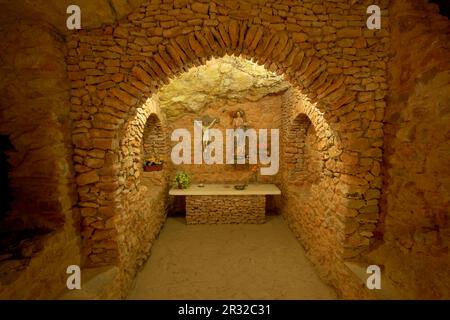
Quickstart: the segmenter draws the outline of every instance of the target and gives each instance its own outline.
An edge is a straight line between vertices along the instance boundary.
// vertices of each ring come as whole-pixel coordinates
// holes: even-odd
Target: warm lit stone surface
[[[8,254],[1,256],[1,298],[53,298],[65,286],[65,269],[70,263],[85,266],[116,266],[115,297],[125,296],[138,269],[146,259],[162,225],[171,202],[167,197],[168,180],[176,170],[168,163],[160,173],[143,174],[142,161],[150,141],[158,141],[158,152],[168,160],[169,141],[165,141],[173,128],[160,107],[156,94],[180,74],[215,58],[233,55],[253,60],[267,69],[284,76],[292,87],[286,92],[270,85],[263,87],[278,95],[245,97],[236,85],[236,98],[220,100],[215,106],[204,99],[191,108],[198,110],[177,118],[176,125],[186,124],[206,112],[233,111],[241,107],[248,109],[255,127],[271,123],[282,130],[281,170],[279,174],[265,179],[264,183],[275,183],[282,189],[283,199],[275,205],[284,216],[323,278],[328,280],[347,298],[371,297],[347,265],[348,260],[384,265],[387,277],[409,298],[449,298],[449,209],[448,81],[449,77],[448,20],[438,15],[436,6],[428,5],[425,0],[379,1],[382,8],[382,30],[372,31],[366,29],[367,7],[372,1],[228,1],[144,1],[137,0],[81,1],[83,31],[68,32],[65,27],[67,1],[23,1],[1,0],[0,4],[2,76],[0,80],[0,134],[8,136],[15,150],[9,152],[11,187],[16,199],[6,219],[1,222],[2,230],[45,230],[47,236],[18,241],[19,260]],[[205,168],[195,169],[195,177],[215,183],[226,177],[232,182],[248,179],[248,170]],[[258,87],[246,72],[223,75],[248,89]],[[25,286],[31,276],[35,285]]]
[[[66,283],[67,275],[66,270],[69,265],[80,265],[79,242],[79,238],[73,234],[72,226],[68,226],[64,229],[44,236],[37,239],[33,239],[34,250],[26,257],[19,260],[17,256],[10,259],[0,261],[0,299],[55,299],[66,287]]]
[[[120,288],[117,287],[119,283],[116,279],[119,273],[118,271],[118,267],[110,266],[105,267],[89,268],[83,268],[82,281],[82,286],[80,290],[73,290],[65,289],[58,298],[60,300],[97,300],[106,299],[104,300],[120,299]]]
[[[175,120],[168,122],[168,131],[171,132],[178,128],[184,128],[188,130],[193,138],[194,136],[194,121],[200,119],[205,115],[219,119],[219,123],[215,124],[213,128],[220,130],[225,138],[226,129],[233,128],[232,122],[234,113],[239,110],[245,111],[245,120],[248,124],[249,128],[254,129],[258,133],[260,129],[266,129],[269,137],[271,129],[278,129],[282,126],[281,116],[282,94],[268,95],[257,101],[251,102],[252,101],[236,103],[218,101],[204,109],[202,113],[187,113]],[[194,183],[248,183],[252,181],[252,166],[248,164],[246,165],[224,164],[215,164],[211,165],[178,165],[175,171],[185,171],[190,173]],[[268,176],[263,176],[259,174],[258,181],[264,183],[278,183],[279,174]],[[177,142],[169,142],[170,146],[174,147]],[[194,161],[192,154],[192,162]]]
[[[197,184],[191,184],[188,188],[184,189],[172,188],[169,192],[170,195],[180,196],[193,195],[199,196],[208,195],[231,195],[235,196],[244,195],[280,195],[280,190],[276,185],[270,184],[250,184],[246,186],[244,190],[238,190],[234,188],[234,185],[230,184],[206,184],[201,187]]]
[[[98,220],[103,220],[102,216],[112,217],[114,224],[104,226],[115,232],[99,239],[95,239],[95,232],[99,231],[97,226],[93,220],[85,221],[90,224],[86,227],[94,231],[89,240],[91,248],[90,265],[104,264],[109,265],[112,258],[116,259],[119,269],[117,278],[120,290],[119,296],[123,296],[127,291],[133,280],[136,272],[143,264],[150,254],[150,250],[165,220],[167,211],[168,175],[170,168],[168,158],[164,157],[164,152],[161,156],[166,162],[163,172],[144,173],[142,165],[144,154],[144,134],[153,133],[152,131],[147,131],[148,125],[155,124],[163,131],[166,126],[164,117],[161,113],[157,99],[149,99],[137,113],[135,117],[130,119],[125,125],[125,133],[120,142],[120,152],[116,159],[111,151],[111,171],[107,170],[103,173],[105,181],[110,181],[112,175],[114,183],[114,189],[102,189],[100,185],[99,197],[106,200],[98,210]],[[111,202],[121,215],[116,215],[108,209]],[[116,166],[120,168],[118,177],[111,174]],[[166,146],[162,143],[158,148],[165,151]],[[165,136],[164,130],[160,135]],[[100,251],[95,247],[101,247]]]
[[[147,0],[77,0],[76,2],[69,0],[0,0],[0,19],[3,21],[13,21],[17,19],[33,21],[40,21],[49,23],[57,30],[62,33],[70,33],[66,26],[66,20],[69,15],[66,12],[68,6],[76,4],[81,8],[82,16],[82,28],[95,28],[107,24],[113,23],[126,16]]]
[[[320,280],[313,266],[281,217],[270,217],[264,225],[188,225],[180,218],[169,218],[152,250],[152,254],[148,261],[136,278],[136,284],[129,294],[128,299],[302,299],[336,299],[335,291]]]
[[[387,274],[394,283],[401,283],[403,293],[409,298],[431,298],[450,299],[450,157],[450,53],[448,31],[450,27],[450,20],[439,15],[436,6],[424,4],[424,1],[410,2],[402,1],[392,6],[392,36],[397,39],[392,48],[393,57],[388,67],[392,78],[385,121],[385,173],[382,223],[379,229],[384,235],[384,244],[374,255],[373,261],[385,264]]]
[[[49,31],[45,26],[22,23],[18,25],[3,24],[2,19],[0,34],[2,41],[0,45],[1,74],[0,81],[0,134],[8,136],[13,147],[7,154],[10,166],[9,177],[11,200],[11,206],[8,213],[0,212],[0,299],[43,299],[56,297],[65,287],[67,266],[74,264],[81,265],[80,250],[79,211],[76,207],[77,200],[72,162],[70,130],[70,84],[67,78],[65,58],[66,51],[64,40]]]
[[[74,123],[73,139],[78,160],[85,162],[86,154],[93,149],[105,150],[104,160],[108,169],[86,168],[79,166],[77,172],[81,207],[96,212],[107,212],[113,217],[123,217],[116,230],[96,230],[104,218],[95,214],[85,218],[82,225],[89,225],[83,238],[88,264],[131,263],[126,272],[133,275],[132,258],[141,249],[137,241],[134,246],[121,242],[134,224],[133,216],[140,217],[147,215],[146,205],[139,202],[140,177],[139,148],[141,136],[140,126],[145,123],[145,100],[181,72],[205,63],[209,58],[233,54],[252,59],[270,70],[284,75],[294,88],[302,91],[301,104],[314,106],[307,115],[316,126],[319,138],[318,147],[324,154],[325,176],[316,193],[317,210],[322,213],[327,203],[331,206],[326,212],[339,212],[326,221],[333,225],[333,231],[324,228],[323,242],[311,240],[324,250],[310,251],[319,259],[328,259],[331,251],[338,251],[334,256],[337,260],[358,256],[368,249],[371,242],[371,230],[359,230],[353,235],[346,235],[344,229],[351,217],[361,212],[364,223],[377,221],[379,195],[368,201],[363,194],[372,187],[379,188],[381,183],[379,168],[382,142],[381,117],[374,112],[377,107],[384,108],[384,99],[387,88],[385,74],[387,55],[388,34],[385,29],[378,32],[365,30],[366,8],[363,4],[328,3],[326,8],[312,7],[312,2],[290,3],[281,7],[266,3],[245,4],[238,2],[232,5],[228,2],[196,3],[167,3],[151,2],[112,27],[74,33],[68,40],[68,75],[72,83],[72,116]],[[290,122],[304,111],[296,108],[296,104],[287,103],[282,113],[282,125],[289,131]],[[339,155],[360,153],[361,161],[347,165],[346,160]],[[352,16],[350,25],[340,23],[345,16]],[[353,200],[361,200],[358,209],[351,208]],[[323,193],[328,194],[329,200],[320,202]],[[312,236],[302,239],[307,247]],[[124,141],[121,135],[124,129],[126,133]],[[117,147],[124,146],[128,145],[119,152]],[[326,114],[319,119],[318,112]],[[331,278],[339,278],[332,273]]]

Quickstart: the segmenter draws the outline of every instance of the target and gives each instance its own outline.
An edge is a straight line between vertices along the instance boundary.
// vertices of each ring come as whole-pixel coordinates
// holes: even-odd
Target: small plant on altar
[[[163,162],[160,158],[155,156],[153,156],[145,158],[144,163],[144,171],[158,171],[162,170]]]
[[[180,189],[184,189],[188,188],[191,182],[191,178],[190,177],[187,173],[183,172],[178,172],[176,175],[175,180],[174,182],[176,187]]]

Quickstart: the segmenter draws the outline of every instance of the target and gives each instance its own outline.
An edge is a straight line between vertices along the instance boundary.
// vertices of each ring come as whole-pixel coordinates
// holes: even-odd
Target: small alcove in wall
[[[320,142],[315,129],[310,120],[306,114],[299,114],[293,121],[288,134],[288,144],[286,150],[286,160],[288,171],[289,184],[306,188],[319,183],[324,167],[323,156],[320,147]],[[302,190],[307,192],[307,189]]]
[[[10,165],[8,161],[7,153],[6,152],[12,148],[11,142],[9,140],[8,136],[0,135],[0,220],[2,220],[6,215],[10,207],[12,199],[11,196],[9,173],[10,169]]]
[[[170,166],[165,131],[161,122],[161,121],[156,114],[152,113],[147,119],[145,125],[142,138],[142,166],[143,170],[142,177],[143,177],[142,181],[151,193],[155,192],[158,193],[167,187],[168,166]]]
[[[30,217],[30,211],[26,210],[21,210],[23,206],[19,202],[24,195],[28,195],[28,199],[27,205],[31,206],[39,200],[33,197],[32,186],[28,190],[24,188],[21,181],[17,178],[12,178],[15,167],[11,165],[10,155],[16,151],[8,135],[0,135],[0,286],[7,286],[18,278],[30,263],[30,259],[39,251],[43,248],[43,244],[46,239],[45,235],[55,230],[48,225],[44,225],[46,215],[42,212],[31,211],[35,215]]]

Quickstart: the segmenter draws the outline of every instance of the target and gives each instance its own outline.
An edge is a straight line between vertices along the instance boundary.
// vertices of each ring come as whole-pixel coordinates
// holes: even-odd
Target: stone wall
[[[79,214],[75,207],[77,200],[74,184],[74,172],[72,162],[70,107],[69,97],[70,83],[67,78],[65,59],[66,52],[64,39],[45,24],[33,24],[22,19],[20,24],[2,24],[0,51],[1,68],[0,89],[0,134],[8,136],[13,148],[8,153],[8,160],[11,168],[9,173],[12,201],[10,210],[0,222],[0,238],[1,246],[5,251],[0,253],[0,298],[31,299],[43,299],[54,298],[66,285],[66,268],[73,264],[80,265]]]
[[[123,205],[112,199],[121,199],[130,184],[121,174],[119,145],[129,119],[133,119],[145,101],[172,78],[193,66],[204,64],[209,58],[235,55],[250,59],[279,74],[283,74],[295,89],[301,90],[314,106],[316,114],[309,115],[310,120],[322,116],[334,132],[327,140],[340,140],[343,158],[339,158],[339,153],[331,155],[326,167],[332,174],[334,189],[328,190],[329,183],[318,186],[317,197],[328,199],[324,203],[336,202],[337,212],[325,221],[337,225],[335,233],[325,228],[329,236],[322,246],[330,249],[330,256],[355,257],[367,249],[371,241],[369,232],[357,231],[353,237],[344,235],[345,226],[355,224],[351,219],[360,214],[378,215],[378,196],[369,199],[365,196],[371,190],[381,188],[380,165],[383,141],[382,121],[385,104],[387,48],[389,40],[388,27],[379,31],[366,29],[368,1],[353,2],[305,1],[300,2],[288,0],[277,2],[252,3],[241,1],[167,1],[151,0],[120,22],[97,29],[74,32],[67,40],[69,78],[72,82],[72,114],[77,129],[72,133],[75,151],[83,160],[94,150],[103,150],[97,154],[107,165],[102,169],[92,168],[86,172],[78,172],[78,182],[82,211],[95,215],[105,211],[113,217],[121,216]],[[104,238],[112,240],[110,252],[96,263],[114,263],[128,260],[123,237],[116,237],[114,227]],[[101,198],[97,193],[100,177],[108,183]],[[379,3],[387,20],[387,0]],[[321,138],[320,127],[315,126],[316,133]],[[140,176],[136,172],[136,186]],[[364,225],[373,223],[365,220]],[[321,212],[326,207],[318,207]]]
[[[166,163],[162,172],[143,173],[144,145],[144,132],[159,130],[158,137],[165,137],[164,116],[160,113],[158,99],[149,99],[136,111],[136,115],[125,124],[125,129],[120,140],[120,152],[117,157],[111,153],[107,153],[107,160],[102,168],[98,170],[99,179],[94,189],[90,188],[90,193],[96,191],[96,198],[100,205],[98,208],[89,209],[89,216],[83,216],[82,224],[83,248],[86,255],[85,266],[94,266],[115,264],[119,266],[117,280],[120,284],[120,295],[126,293],[137,271],[143,264],[150,253],[150,249],[165,219],[167,198],[167,177],[170,170],[170,165]],[[119,168],[120,176],[110,176],[111,168]],[[116,215],[112,214],[111,207],[121,214]],[[166,159],[168,155],[162,154],[162,158]],[[84,207],[82,214],[87,211]]]
[[[72,265],[76,265],[80,266],[80,244],[79,235],[74,233],[74,226],[69,224],[64,229],[40,236],[25,239],[22,243],[22,256],[0,261],[0,300],[7,300],[13,299],[17,300],[56,299],[60,293],[66,289],[66,284],[68,275],[66,272],[68,266]]]
[[[161,123],[155,115],[151,115],[147,120],[143,134],[143,149],[144,149],[142,154],[144,158],[152,157],[158,158],[163,161],[168,162],[170,159],[167,158],[168,152],[168,146],[166,134],[165,130],[163,130]]]
[[[283,124],[284,138],[282,144],[282,191],[283,199],[282,212],[292,230],[305,248],[310,259],[314,262],[322,276],[346,298],[356,298],[371,297],[370,292],[359,285],[359,281],[346,266],[346,261],[362,259],[375,241],[374,234],[378,220],[378,199],[380,195],[381,179],[371,177],[379,175],[379,160],[377,156],[364,155],[356,144],[352,149],[346,146],[345,136],[336,132],[340,125],[326,119],[326,114],[322,115],[305,95],[294,89],[285,94],[283,102]],[[361,166],[367,167],[372,174],[361,176]],[[296,154],[301,154],[303,158],[296,158]],[[352,132],[350,124],[348,130]],[[300,164],[296,159],[301,159]],[[347,115],[350,119],[353,115]],[[377,172],[372,168],[378,168]],[[354,111],[353,116],[358,113]]]
[[[125,134],[120,141],[121,151],[119,156],[120,170],[119,182],[124,181],[124,185],[117,190],[120,194],[114,205],[120,216],[115,216],[117,235],[118,256],[119,276],[122,296],[126,293],[137,272],[149,256],[151,247],[159,232],[166,217],[168,192],[168,178],[170,170],[170,163],[165,162],[163,171],[148,173],[143,173],[143,139],[145,130],[149,125],[153,124],[162,131],[157,137],[164,137],[167,125],[159,107],[159,102],[157,97],[146,101],[137,111],[136,115],[128,120],[125,126]],[[167,160],[168,156],[163,154],[162,158]],[[108,236],[107,241],[112,239]]]
[[[194,67],[174,78],[169,84],[162,87],[158,94],[162,109],[171,123],[181,116],[192,113],[199,115],[205,114],[212,105],[216,107],[246,102],[256,102],[267,96],[282,93],[291,85],[281,76],[268,71],[265,67],[246,59],[226,55],[223,57],[210,59],[200,66]]]
[[[327,169],[319,172],[310,171],[311,166],[310,159],[303,157],[308,150],[318,150],[318,160],[325,169],[328,161],[335,163],[342,152],[339,139],[331,129],[326,121],[304,95],[294,89],[290,89],[285,95],[283,101],[283,118],[282,165],[282,200],[281,211],[293,232],[303,245],[309,257],[317,267],[322,277],[335,286],[339,287],[339,269],[327,267],[331,265],[336,266],[343,264],[345,234],[344,229],[344,221],[347,209],[344,205],[346,189],[344,185],[341,193],[338,188],[340,174]],[[317,142],[312,145],[305,146],[308,135]],[[317,176],[314,180],[308,178],[312,176]]]
[[[450,298],[450,218],[449,214],[450,202],[450,108],[450,53],[449,40],[450,22],[448,18],[438,15],[438,6],[419,1],[397,1],[392,4],[391,10],[392,46],[391,50],[392,58],[389,64],[389,82],[390,88],[385,120],[385,133],[383,214],[379,232],[385,236],[383,246],[374,254],[374,260],[385,264],[387,275],[408,298]]]
[[[298,184],[313,183],[318,179],[318,175],[322,173],[324,168],[322,158],[320,152],[320,148],[318,144],[319,140],[316,134],[314,127],[308,117],[304,114],[299,114],[293,121],[290,128],[287,133],[289,135],[286,139],[286,144],[284,156],[288,178],[290,183]]]
[[[36,0],[31,7],[29,1],[19,0],[0,3],[2,76],[0,80],[0,134],[8,136],[15,149],[10,155],[12,190],[17,199],[2,226],[9,230],[28,229],[37,231],[38,239],[28,238],[18,247],[23,259],[1,258],[2,277],[1,298],[52,298],[64,286],[67,264],[79,264],[78,208],[82,215],[83,259],[86,265],[117,264],[121,291],[125,292],[134,274],[147,255],[164,218],[166,174],[143,177],[141,170],[143,128],[149,115],[145,102],[180,72],[205,63],[211,57],[241,55],[285,76],[293,87],[285,96],[282,112],[283,146],[295,140],[292,150],[281,152],[287,161],[290,153],[307,155],[302,162],[282,162],[281,180],[285,203],[283,213],[323,275],[350,297],[368,296],[346,271],[343,260],[367,258],[384,265],[386,274],[409,298],[449,298],[449,229],[448,84],[449,76],[448,19],[438,15],[438,10],[424,1],[390,1],[378,1],[382,9],[382,30],[373,32],[365,27],[366,9],[373,1],[280,0],[276,2],[157,0],[99,1],[79,0],[83,10],[83,31],[69,32],[65,27],[65,10],[70,1]],[[379,212],[382,155],[383,161],[384,187],[381,216]],[[303,132],[298,130],[295,118],[308,125]],[[77,175],[78,200],[73,187],[73,170]],[[364,253],[375,244],[382,244],[367,257]],[[303,167],[312,179],[297,174]],[[389,83],[388,108],[385,99]],[[392,59],[388,62],[390,41]],[[70,133],[74,147],[71,155]],[[70,108],[73,126],[68,117]]]
[[[246,196],[186,196],[186,220],[187,224],[222,224],[245,223],[265,223],[266,196],[262,195],[248,195]]]
[[[34,24],[41,23],[52,26],[53,30],[64,36],[72,32],[66,28],[66,20],[68,16],[66,12],[68,6],[75,3],[70,0],[33,0],[32,4],[27,0],[3,1],[0,4],[0,21],[15,23],[18,21],[30,21]],[[98,28],[105,24],[112,24],[125,17],[142,4],[149,0],[98,0],[94,1],[88,0],[77,0],[76,3],[82,10],[82,28],[87,29]]]

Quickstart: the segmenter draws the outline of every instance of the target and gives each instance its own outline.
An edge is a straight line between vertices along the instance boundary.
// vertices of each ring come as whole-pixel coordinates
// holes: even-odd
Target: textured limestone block
[[[187,224],[220,224],[243,223],[265,223],[265,207],[266,199],[264,195],[249,195],[247,196],[186,196],[186,218]]]

